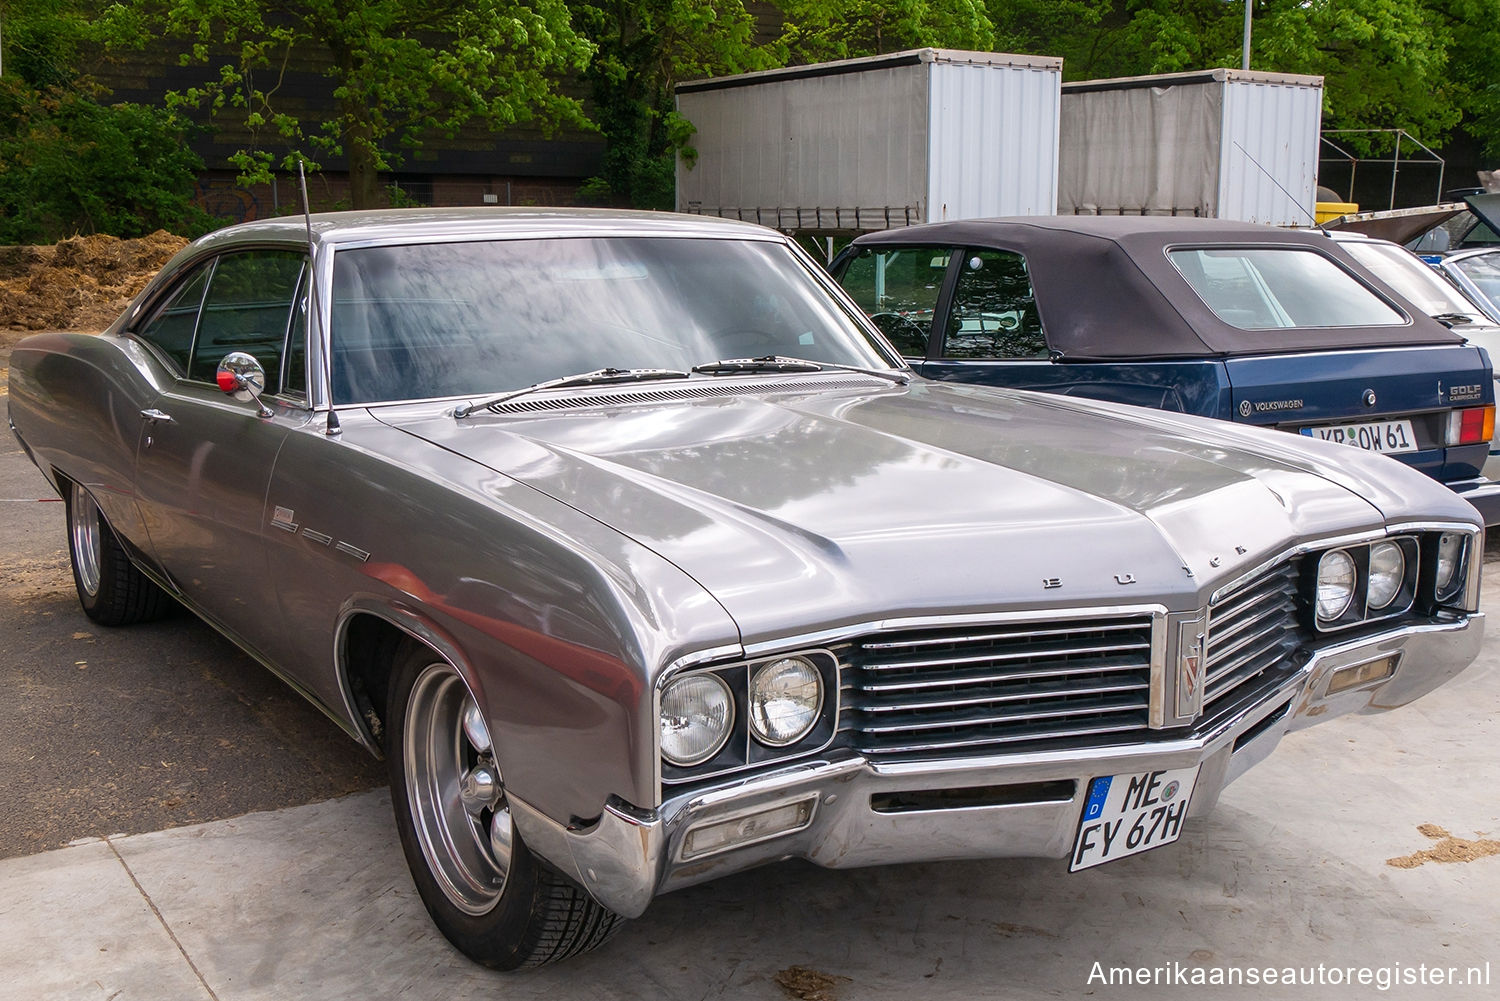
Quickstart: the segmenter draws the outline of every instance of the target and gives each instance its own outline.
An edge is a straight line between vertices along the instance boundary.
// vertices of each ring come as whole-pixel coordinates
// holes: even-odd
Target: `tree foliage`
[[[497,130],[525,121],[549,126],[584,122],[580,103],[558,91],[558,78],[585,67],[592,48],[574,29],[562,0],[138,0],[111,6],[101,21],[103,36],[115,46],[143,46],[160,35],[185,43],[181,62],[209,67],[203,84],[169,95],[169,104],[204,107],[241,116],[257,140],[235,158],[245,184],[269,180],[274,167],[294,168],[297,161],[337,155],[347,157],[352,205],[360,209],[378,203],[381,190],[378,173],[399,163],[401,146],[413,147],[432,131],[450,132],[475,119]],[[327,54],[326,74],[335,112],[324,121],[306,119],[281,91],[290,62],[312,51]],[[292,150],[278,161],[264,146],[273,144]]]
[[[996,44],[995,26],[982,0],[773,0],[785,19],[779,46],[790,63],[802,63],[867,56],[928,46],[987,51]]]
[[[0,77],[0,243],[49,243],[73,234],[107,233],[124,237],[142,236],[161,228],[190,237],[211,228],[212,220],[193,205],[196,175],[204,165],[186,146],[187,123],[164,110],[126,104],[104,105],[84,88],[58,86],[37,90],[16,76]]]
[[[193,236],[211,226],[214,220],[193,206],[196,176],[204,164],[186,145],[194,126],[164,109],[106,101],[106,94],[80,68],[89,42],[88,12],[75,0],[26,0],[0,4],[4,33],[4,76],[0,78],[0,243],[51,242],[70,235],[100,232],[134,238],[162,228]]]

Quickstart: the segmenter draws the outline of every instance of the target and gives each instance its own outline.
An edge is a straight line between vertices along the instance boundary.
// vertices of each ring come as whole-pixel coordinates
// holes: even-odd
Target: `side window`
[[[907,357],[926,357],[928,335],[951,255],[951,248],[930,246],[878,250],[866,248],[851,260],[838,281],[900,352]]]
[[[968,250],[961,261],[942,352],[943,357],[965,359],[1035,359],[1049,357],[1025,260],[1018,253],[996,250]]]
[[[268,374],[268,382],[274,382],[280,372],[293,306],[303,267],[304,254],[287,251],[251,251],[224,255],[218,260],[204,303],[187,375],[193,380],[213,382],[219,361],[232,350],[252,353]]]
[[[136,335],[153,345],[174,362],[182,372],[186,372],[208,277],[212,269],[212,261],[197,266],[189,278],[166,301],[144,325],[137,329]]]

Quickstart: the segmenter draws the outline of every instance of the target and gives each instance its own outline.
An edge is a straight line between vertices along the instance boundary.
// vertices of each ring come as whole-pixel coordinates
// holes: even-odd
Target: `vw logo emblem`
[[[1252,409],[1251,403],[1247,400],[1242,400],[1239,406],[1239,412],[1242,417],[1248,417],[1251,415]]]
[[[1376,395],[1373,389],[1365,389],[1363,396],[1363,402],[1368,407],[1374,407],[1376,404]]]

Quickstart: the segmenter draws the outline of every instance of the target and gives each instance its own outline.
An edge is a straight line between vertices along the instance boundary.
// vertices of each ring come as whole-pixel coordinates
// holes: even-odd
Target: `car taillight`
[[[1446,442],[1449,446],[1456,445],[1473,444],[1490,441],[1494,433],[1496,408],[1491,406],[1451,411],[1449,415]]]

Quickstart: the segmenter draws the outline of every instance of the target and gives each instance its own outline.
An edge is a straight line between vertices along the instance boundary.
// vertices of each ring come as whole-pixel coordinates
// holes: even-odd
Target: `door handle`
[[[158,409],[152,408],[140,411],[140,415],[144,420],[155,423],[156,422],[171,424],[175,423],[174,417]]]

